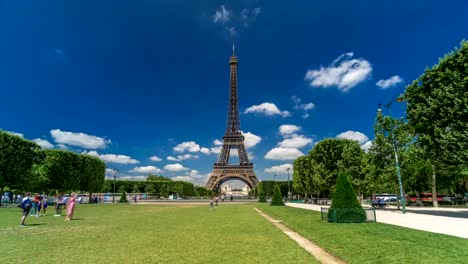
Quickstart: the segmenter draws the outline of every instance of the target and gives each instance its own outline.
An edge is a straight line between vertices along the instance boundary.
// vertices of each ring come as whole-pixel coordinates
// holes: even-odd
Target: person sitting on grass
[[[25,220],[29,213],[32,207],[32,203],[30,199],[31,193],[28,192],[22,200],[21,205],[22,211],[22,215],[21,219],[20,226],[25,226]]]

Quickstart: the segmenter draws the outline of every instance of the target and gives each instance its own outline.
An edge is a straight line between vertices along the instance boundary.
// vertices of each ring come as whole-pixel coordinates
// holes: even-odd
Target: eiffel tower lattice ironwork
[[[254,165],[249,161],[244,143],[244,137],[241,131],[239,114],[238,99],[237,74],[237,68],[238,60],[233,47],[233,53],[229,60],[230,68],[229,102],[226,131],[223,137],[223,146],[216,163],[214,163],[213,170],[206,184],[206,188],[215,191],[219,190],[222,183],[233,179],[242,181],[252,188],[258,183],[258,180],[253,169]],[[239,164],[230,164],[229,161],[231,150],[237,150],[238,152]]]

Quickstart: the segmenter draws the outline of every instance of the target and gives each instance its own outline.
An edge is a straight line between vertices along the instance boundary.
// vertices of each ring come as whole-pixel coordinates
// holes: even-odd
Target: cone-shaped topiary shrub
[[[277,185],[275,185],[272,200],[270,204],[272,206],[284,206],[284,204],[282,196],[280,189],[281,188]]]
[[[128,201],[126,197],[126,193],[124,192],[122,192],[119,202],[122,203],[127,203]]]
[[[328,212],[328,222],[343,222],[347,223],[352,222],[366,222],[366,214],[358,200],[352,186],[352,184],[348,177],[345,173],[340,173],[337,180],[332,202],[331,206]]]
[[[265,193],[263,191],[259,193],[259,197],[258,202],[263,203],[267,202],[266,199]]]

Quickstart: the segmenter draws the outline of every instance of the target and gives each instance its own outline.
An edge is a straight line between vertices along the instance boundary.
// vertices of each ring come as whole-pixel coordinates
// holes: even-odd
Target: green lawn
[[[0,263],[317,263],[309,254],[270,223],[253,210],[253,205],[222,205],[212,211],[205,205],[78,205],[75,215],[76,220],[65,222],[63,217],[54,217],[51,209],[45,217],[28,217],[26,221],[27,227],[19,227],[20,212],[17,208],[0,209]]]
[[[328,251],[350,263],[464,263],[468,263],[468,239],[459,238],[450,236],[415,230],[396,226],[378,223],[353,224],[335,223],[330,223],[320,220],[320,212],[288,207],[272,207],[266,204],[258,204],[257,207],[274,218],[280,219],[292,229],[306,237]]]

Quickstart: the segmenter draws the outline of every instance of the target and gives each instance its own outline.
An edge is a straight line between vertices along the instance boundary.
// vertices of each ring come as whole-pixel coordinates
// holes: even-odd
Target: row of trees
[[[106,166],[101,160],[95,157],[62,150],[43,150],[35,143],[6,132],[0,131],[0,194],[7,187],[12,190],[23,191],[49,192],[53,190],[61,192],[66,192],[78,190],[92,193],[101,191],[104,183]]]
[[[166,197],[171,194],[177,194],[182,197],[197,196],[209,196],[213,195],[212,191],[200,186],[194,186],[191,182],[177,181],[172,181],[166,177],[166,180],[155,180],[139,181],[119,180],[115,181],[111,180],[106,180],[103,187],[101,191],[104,192],[109,193],[113,192],[115,182],[115,187],[116,191],[120,193],[124,192],[129,193],[147,193],[156,194],[163,197]]]
[[[361,149],[359,144],[355,141],[343,139],[326,139],[321,141],[305,156],[296,159],[294,163],[293,186],[298,191],[316,196],[329,196],[335,187],[337,176],[340,172],[348,175],[357,193],[366,196],[381,192],[398,193],[395,153],[398,155],[402,178],[405,192],[417,195],[425,191],[433,192],[433,204],[437,206],[436,192],[443,192],[447,194],[462,194],[468,192],[468,42],[462,42],[460,47],[440,60],[433,68],[428,69],[416,80],[409,85],[404,93],[399,99],[407,103],[406,115],[403,119],[384,115],[383,111],[378,111],[374,126],[375,140],[367,153]]]

